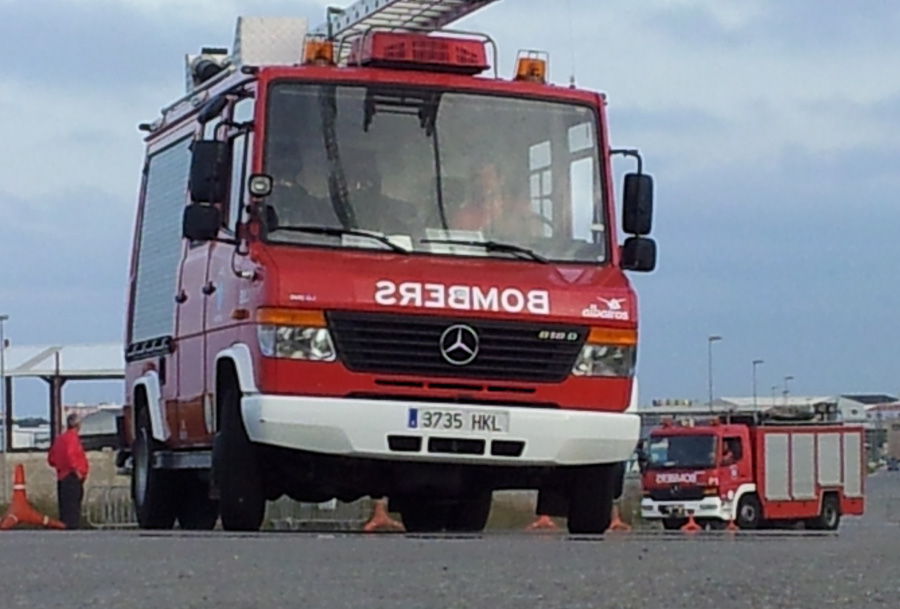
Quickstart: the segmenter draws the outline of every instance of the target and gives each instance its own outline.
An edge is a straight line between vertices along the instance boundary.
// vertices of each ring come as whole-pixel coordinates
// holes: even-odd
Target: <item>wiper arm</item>
[[[438,239],[424,239],[419,242],[426,244],[430,243],[439,244],[445,244],[478,247],[484,247],[487,252],[496,252],[518,254],[532,260],[545,264],[549,264],[549,261],[532,250],[519,245],[490,241],[453,240],[451,239],[444,240]]]
[[[282,230],[289,232],[335,236],[342,236],[346,235],[364,237],[377,241],[386,245],[395,252],[405,254],[410,254],[409,250],[402,247],[393,242],[388,238],[384,236],[359,230],[325,226],[279,226],[274,230]]]

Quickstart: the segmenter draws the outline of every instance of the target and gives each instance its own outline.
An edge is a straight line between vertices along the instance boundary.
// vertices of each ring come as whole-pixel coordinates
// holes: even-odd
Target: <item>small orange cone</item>
[[[733,518],[730,518],[724,530],[730,532],[735,532],[739,531],[739,529],[736,524]]]
[[[547,515],[540,515],[536,520],[526,527],[526,530],[558,530],[558,527],[554,521]]]
[[[693,512],[692,510],[689,514],[688,522],[680,528],[685,532],[692,533],[702,531],[702,527],[695,521]]]
[[[631,526],[620,519],[619,509],[617,505],[613,505],[611,522],[608,531],[631,531]]]
[[[67,527],[61,522],[41,514],[28,502],[26,492],[24,468],[22,464],[17,464],[14,473],[13,492],[9,508],[0,521],[0,530],[6,530],[11,529],[18,525],[31,525],[54,529],[63,529]]]
[[[386,507],[386,502],[382,499],[374,500],[372,514],[370,518],[363,527],[364,532],[373,532],[379,530],[391,530],[403,532],[406,531],[402,524],[390,517]]]

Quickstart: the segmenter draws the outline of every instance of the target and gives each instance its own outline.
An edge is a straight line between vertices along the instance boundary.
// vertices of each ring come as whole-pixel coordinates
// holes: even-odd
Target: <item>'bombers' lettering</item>
[[[517,313],[525,312],[536,315],[548,315],[550,311],[550,296],[547,290],[524,290],[509,287],[505,288],[458,285],[447,285],[435,283],[404,282],[398,283],[388,280],[376,281],[374,299],[377,304],[384,306],[396,306],[420,308],[446,308],[464,311],[483,311]]]

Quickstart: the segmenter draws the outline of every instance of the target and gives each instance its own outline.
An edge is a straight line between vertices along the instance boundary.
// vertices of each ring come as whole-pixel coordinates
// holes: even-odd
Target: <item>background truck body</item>
[[[732,520],[741,528],[752,529],[776,523],[803,522],[808,528],[837,529],[841,515],[862,515],[864,508],[864,483],[866,470],[863,428],[830,423],[748,422],[726,422],[724,418],[696,426],[664,425],[652,431],[648,439],[649,452],[642,478],[643,485],[642,516],[647,519],[662,520],[667,529],[683,526],[687,513],[693,513],[698,522],[718,527]]]

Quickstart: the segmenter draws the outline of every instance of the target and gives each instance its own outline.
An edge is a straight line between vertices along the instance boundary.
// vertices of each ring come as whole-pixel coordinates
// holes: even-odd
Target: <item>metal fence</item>
[[[136,527],[137,523],[131,498],[130,487],[126,485],[109,485],[105,486],[95,486],[88,489],[83,503],[84,507],[84,516],[90,526],[99,529],[115,529]]]
[[[359,530],[368,519],[372,505],[371,500],[362,500],[352,503],[343,503],[335,501],[319,504],[300,503],[285,497],[273,502],[268,503],[263,527],[276,530],[309,530],[340,531]],[[126,485],[93,486],[86,492],[83,507],[84,518],[89,526],[96,529],[120,529],[138,527],[130,492],[130,487]]]
[[[372,501],[367,499],[360,500],[352,503],[343,503],[335,500],[319,504],[300,503],[286,498],[282,498],[274,502],[270,502],[267,510],[266,521],[274,530],[308,530],[343,531],[360,530],[368,519],[372,508]]]

